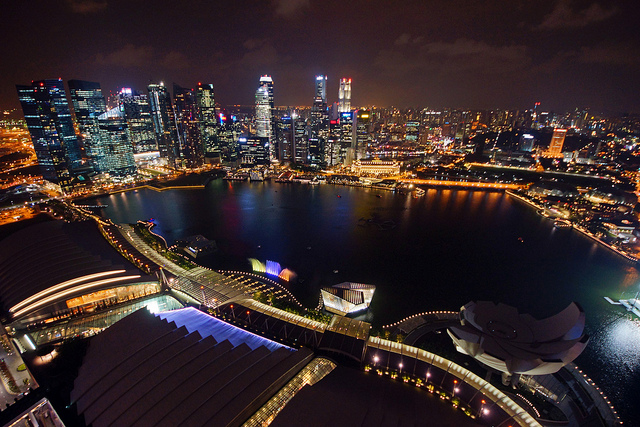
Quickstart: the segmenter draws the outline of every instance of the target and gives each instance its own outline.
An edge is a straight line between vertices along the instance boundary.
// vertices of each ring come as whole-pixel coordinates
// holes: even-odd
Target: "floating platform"
[[[608,297],[604,297],[605,300],[611,304],[616,305],[622,305],[627,311],[631,312],[640,318],[640,299],[637,298],[615,301]]]

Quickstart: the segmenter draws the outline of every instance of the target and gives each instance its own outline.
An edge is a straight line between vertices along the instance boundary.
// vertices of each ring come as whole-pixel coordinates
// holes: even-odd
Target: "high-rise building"
[[[58,184],[65,190],[70,189],[72,176],[87,170],[83,164],[79,142],[75,133],[63,83],[61,79],[47,79],[49,80],[34,81],[29,85],[17,85],[16,87],[27,125],[38,160],[43,178]]]
[[[221,160],[221,149],[219,145],[217,120],[216,119],[216,114],[214,90],[213,84],[206,84],[198,83],[196,94],[196,101],[198,112],[198,117],[200,128],[200,133],[204,150],[205,162],[210,163],[219,163]]]
[[[269,163],[269,155],[268,153],[269,145],[266,138],[254,136],[242,137],[238,139],[239,145],[241,163],[247,165],[264,165]]]
[[[129,136],[135,154],[158,151],[158,145],[156,139],[149,100],[147,95],[131,89],[132,88],[122,88],[118,94],[118,104],[126,117]]]
[[[150,84],[148,88],[152,117],[160,154],[160,157],[165,158],[170,166],[175,167],[175,162],[179,154],[179,143],[174,111],[172,106],[171,99],[169,92],[162,82],[159,84]]]
[[[202,166],[204,159],[204,150],[201,138],[200,130],[199,117],[195,92],[191,89],[184,88],[174,83],[173,87],[174,95],[174,108],[178,133],[178,139],[180,144],[179,153],[180,160],[183,167],[192,168]]]
[[[293,123],[292,117],[288,116],[284,116],[276,121],[276,145],[278,149],[278,154],[277,159],[282,163],[290,163],[293,158],[293,142],[294,140]]]
[[[372,114],[370,110],[360,109],[355,115],[356,119],[355,130],[355,137],[352,146],[354,149],[355,160],[365,159],[367,150],[371,141],[371,132]]]
[[[405,124],[405,140],[410,143],[417,143],[419,139],[420,131],[420,121],[407,121]]]
[[[308,144],[309,138],[307,130],[307,120],[297,114],[292,114],[294,139],[293,150],[293,161],[297,164],[308,164]]]
[[[555,128],[553,133],[551,141],[549,146],[548,153],[549,157],[563,157],[562,150],[567,131],[566,129]]]
[[[133,153],[133,147],[129,139],[129,135],[127,127],[127,120],[124,111],[117,107],[107,111],[98,117],[100,132],[100,144],[96,144],[95,156],[94,159],[97,171],[103,173],[107,173],[113,176],[126,176],[135,174],[136,168]]]
[[[242,132],[242,125],[237,121],[235,116],[221,112],[218,115],[219,122],[218,137],[218,142],[221,154],[221,158],[223,162],[233,164],[237,162],[238,158],[238,150],[239,139]]]
[[[260,78],[258,88],[256,92],[256,137],[266,138],[269,143],[269,158],[274,161],[275,158],[275,150],[273,140],[273,124],[272,119],[274,114],[273,81],[270,76],[265,75]]]
[[[339,120],[329,120],[329,129],[326,141],[324,147],[324,161],[327,165],[332,166],[339,165],[342,161],[340,157],[341,149],[340,139],[341,133],[341,129]]]
[[[351,110],[351,87],[352,79],[342,78],[340,81],[338,101],[338,113],[348,112],[352,111]]]
[[[100,152],[100,131],[98,117],[107,111],[106,102],[99,83],[79,80],[69,80],[68,85],[79,131],[81,135],[81,141],[87,155],[93,164],[95,161],[95,153]]]
[[[326,95],[327,75],[317,75],[315,78],[315,91],[314,104],[324,104],[326,107],[327,101]]]
[[[308,155],[309,163],[318,166],[324,163],[324,147],[329,131],[329,119],[326,96],[326,87],[327,77],[323,75],[315,76],[315,92],[314,101],[312,105],[309,135],[309,150]]]
[[[339,162],[345,165],[350,165],[353,160],[355,160],[355,146],[356,142],[354,137],[355,132],[354,121],[354,112],[350,111],[340,113],[339,118],[339,152],[338,156]]]

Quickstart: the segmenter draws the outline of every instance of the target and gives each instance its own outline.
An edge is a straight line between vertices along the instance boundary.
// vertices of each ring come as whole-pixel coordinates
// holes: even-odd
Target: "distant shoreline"
[[[629,261],[635,263],[639,262],[638,258],[629,255],[621,251],[605,242],[594,235],[587,230],[571,221],[572,227],[575,230],[581,233],[585,236],[595,241],[600,244],[609,249],[618,255],[623,257]],[[537,210],[545,208],[539,205],[532,201],[515,193],[510,190],[504,191],[509,195],[537,209]]]

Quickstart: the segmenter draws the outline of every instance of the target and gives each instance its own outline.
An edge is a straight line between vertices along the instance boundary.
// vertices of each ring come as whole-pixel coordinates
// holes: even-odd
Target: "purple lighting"
[[[267,260],[266,263],[266,273],[269,275],[277,276],[280,274],[281,268],[280,264],[274,261]]]

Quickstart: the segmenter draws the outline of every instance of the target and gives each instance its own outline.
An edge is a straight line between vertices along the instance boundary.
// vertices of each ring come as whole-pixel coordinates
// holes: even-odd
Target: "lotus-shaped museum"
[[[584,333],[585,315],[580,306],[574,302],[557,314],[542,320],[538,320],[528,314],[520,314],[516,308],[501,303],[497,304],[487,301],[469,302],[462,307],[460,313],[460,325],[449,328],[448,332],[460,352],[470,355],[486,366],[510,375],[515,374],[540,375],[554,373],[575,359],[584,350],[589,337]]]

